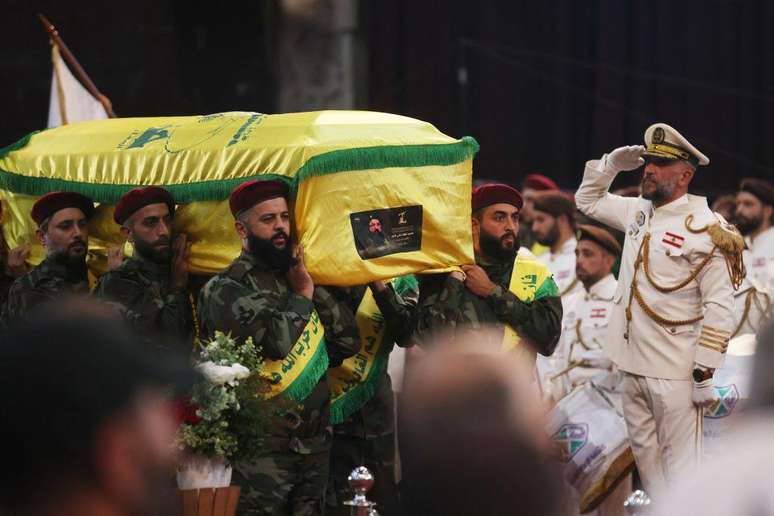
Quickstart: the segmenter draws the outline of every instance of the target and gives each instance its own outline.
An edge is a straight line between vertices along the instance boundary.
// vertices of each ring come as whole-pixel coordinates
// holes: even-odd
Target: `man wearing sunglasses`
[[[733,328],[733,293],[745,274],[741,261],[742,239],[736,229],[709,209],[706,198],[688,194],[689,186],[698,168],[709,164],[709,159],[673,128],[658,122],[645,130],[645,145],[619,147],[600,159],[587,162],[582,183],[576,194],[577,207],[586,215],[627,233],[606,343],[606,352],[622,373],[622,391],[624,415],[636,462],[646,490],[655,497],[675,476],[693,472],[701,458],[703,409],[717,401],[718,396],[713,384],[713,372],[723,364],[728,341]],[[625,198],[607,193],[618,172],[642,168],[641,197]]]

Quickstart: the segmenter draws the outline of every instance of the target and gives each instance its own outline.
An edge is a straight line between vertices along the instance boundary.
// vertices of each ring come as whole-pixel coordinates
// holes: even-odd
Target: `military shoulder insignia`
[[[638,226],[643,226],[646,220],[646,216],[644,212],[645,211],[639,210],[636,215],[636,219],[635,219]]]

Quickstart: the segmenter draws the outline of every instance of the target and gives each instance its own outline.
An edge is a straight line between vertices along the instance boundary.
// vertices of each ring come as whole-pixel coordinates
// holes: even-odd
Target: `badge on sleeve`
[[[635,219],[638,226],[643,226],[646,220],[646,216],[644,212],[645,211],[640,210],[636,215],[636,219]]]

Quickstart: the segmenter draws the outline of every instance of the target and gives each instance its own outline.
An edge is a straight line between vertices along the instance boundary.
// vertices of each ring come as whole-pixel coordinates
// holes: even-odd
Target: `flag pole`
[[[82,67],[59,35],[58,31],[48,20],[44,15],[38,13],[38,17],[54,44],[59,48],[61,56],[63,57],[78,79],[92,96],[102,104],[107,114],[111,118],[117,117],[112,108],[112,105],[108,97],[101,93]]]

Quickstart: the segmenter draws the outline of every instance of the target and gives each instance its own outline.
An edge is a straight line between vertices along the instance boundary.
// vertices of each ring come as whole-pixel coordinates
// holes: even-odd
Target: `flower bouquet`
[[[176,400],[176,409],[180,425],[177,435],[177,443],[184,455],[178,469],[177,480],[179,489],[219,488],[229,486],[231,479],[231,460],[238,455],[240,459],[248,458],[261,452],[266,427],[274,411],[273,405],[277,402],[264,400],[264,393],[268,392],[266,379],[260,375],[264,364],[258,350],[249,339],[240,344],[228,335],[218,332],[213,340],[202,345],[196,367],[205,379],[193,388],[190,398]]]

